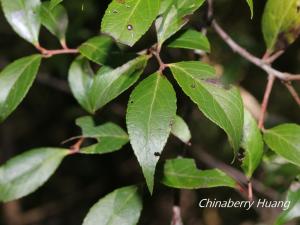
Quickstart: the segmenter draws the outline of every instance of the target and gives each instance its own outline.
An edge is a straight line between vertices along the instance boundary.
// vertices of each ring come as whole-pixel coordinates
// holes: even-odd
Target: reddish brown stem
[[[288,90],[294,99],[295,101],[298,105],[299,107],[300,105],[300,98],[297,92],[290,82],[284,82],[285,85]]]
[[[252,201],[253,199],[253,192],[252,183],[250,180],[248,183],[248,197],[249,201]]]
[[[158,62],[159,66],[159,71],[161,74],[166,67],[167,67],[166,65],[162,60],[158,52],[154,50],[153,50],[150,52],[154,55]]]
[[[75,154],[79,152],[82,144],[85,139],[83,138],[85,137],[80,137],[82,138],[79,138],[77,142],[73,145],[70,147],[70,154]]]
[[[270,97],[271,92],[274,84],[275,78],[276,77],[271,74],[269,74],[268,78],[268,82],[266,87],[262,104],[261,109],[259,121],[258,125],[260,129],[264,129],[264,124],[265,116],[267,109]]]
[[[181,210],[179,206],[173,206],[173,213],[172,218],[171,225],[183,225],[182,219],[181,216]]]
[[[78,49],[70,49],[65,46],[65,48],[64,49],[60,49],[50,50],[46,49],[39,45],[34,46],[40,51],[43,56],[44,57],[46,58],[51,57],[55,55],[64,54],[77,54],[79,52]]]

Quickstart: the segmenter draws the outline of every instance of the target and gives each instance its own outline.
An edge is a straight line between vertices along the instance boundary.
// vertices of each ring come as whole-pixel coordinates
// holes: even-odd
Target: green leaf
[[[173,3],[174,0],[161,0],[160,5],[159,15],[160,15],[166,12]]]
[[[50,0],[50,9],[53,9],[62,2],[64,1],[62,0]]]
[[[186,18],[186,16],[191,14],[199,8],[204,2],[204,0],[173,0],[173,4],[169,5],[168,9],[163,13],[163,15],[156,20],[156,27],[157,33],[158,43],[160,46],[169,38],[184,26],[188,21]]]
[[[32,84],[37,74],[41,59],[41,55],[32,55],[34,56],[25,57],[17,60],[10,64],[5,68],[3,70],[0,74],[0,122],[4,121],[16,108],[21,102],[26,95]]]
[[[176,114],[176,95],[172,86],[164,76],[156,72],[144,80],[135,88],[130,97],[126,118],[127,126],[129,134],[129,138],[135,154],[142,168],[150,192],[152,193],[154,182],[154,176],[156,165],[159,159],[159,155],[162,151],[170,134],[172,122],[175,118]]]
[[[194,159],[179,158],[177,159],[167,160],[164,166],[164,174],[162,179],[162,183],[167,186],[176,188],[185,189],[190,189],[207,188],[218,187],[222,186],[235,188],[237,182],[223,172],[217,169],[205,170],[199,170],[196,165]]]
[[[249,5],[249,6],[251,13],[251,18],[253,18],[254,11],[253,6],[253,0],[246,0],[248,5]]]
[[[65,35],[67,30],[68,24],[68,17],[67,13],[65,9],[62,5],[58,5],[52,8],[50,2],[43,2],[41,8],[41,14],[40,12],[41,18],[41,23],[54,35],[63,43],[65,43]]]
[[[297,37],[299,36],[300,32],[300,21],[299,0],[284,0],[286,1],[278,0],[268,0],[264,12],[262,22],[262,28],[264,37],[268,50],[272,52],[284,49],[289,45],[294,42]]]
[[[152,23],[157,16],[159,12],[160,0],[137,0],[129,1],[117,0],[113,0],[106,11],[104,16],[102,20],[101,29],[102,32],[110,35],[120,42],[130,46],[133,46],[146,32],[150,27]]]
[[[260,163],[262,158],[263,154],[264,145],[262,136],[255,120],[250,113],[246,110],[245,111],[244,126],[243,133],[242,148],[245,149],[245,157],[243,160],[242,167],[247,177],[250,178],[252,177],[253,173]]]
[[[63,159],[70,151],[66,149],[50,148],[40,148],[29,151],[17,156],[10,160],[0,167],[0,201],[6,202],[20,198],[25,196],[35,191],[46,182],[55,171],[60,164]]]
[[[138,79],[142,73],[146,65],[149,56],[140,56],[135,59],[130,61],[122,66],[117,68],[113,70],[109,69],[102,69],[106,67],[104,67],[99,70],[95,76],[94,76],[89,64],[87,60],[81,57],[77,58],[72,64],[69,71],[69,83],[73,94],[82,107],[85,108],[88,112],[93,113],[102,107],[125,91],[135,83]]]
[[[271,129],[266,130],[264,134],[264,139],[267,144],[270,148],[272,150],[290,162],[300,166],[300,126],[296,124],[285,124],[277,126]]]
[[[111,38],[106,36],[98,36],[90,39],[81,45],[79,48],[80,53],[87,58],[92,61],[96,63],[101,65],[105,65],[109,62],[115,60],[116,60],[116,56],[120,55],[120,53],[117,47]]]
[[[3,10],[6,18],[9,23],[17,34],[29,42],[35,45],[38,44],[38,39],[41,22],[40,21],[40,17],[39,13],[41,2],[40,4],[40,0],[1,0]]]
[[[83,57],[79,57],[75,59],[75,60],[71,65],[71,66],[69,70],[68,81],[72,92],[74,96],[82,107],[88,111],[88,112],[93,113],[94,110],[90,99],[89,93],[95,77],[93,72],[88,61],[84,58]]]
[[[135,186],[129,186],[123,188],[117,189],[103,198],[98,201],[90,210],[84,220],[83,225],[99,225],[99,220],[102,225],[133,225],[137,224],[141,213],[142,207],[142,200],[139,193],[139,189]]]
[[[171,41],[168,45],[168,47],[176,48],[195,49],[202,50],[208,52],[210,52],[210,44],[206,36],[200,32],[195,31],[195,30],[190,29],[188,30],[187,30],[178,37],[173,41]]]
[[[285,202],[290,202],[288,209],[286,209],[280,214],[276,220],[275,225],[283,225],[292,220],[298,218],[300,218],[300,189],[299,189],[296,191],[290,190],[288,191],[287,196]],[[295,184],[298,185],[300,184]]]
[[[244,117],[243,103],[241,97],[237,88],[233,87],[226,89],[221,85],[215,76],[214,69],[210,66],[197,61],[191,61],[187,62],[182,62],[171,64],[169,65],[174,76],[180,86],[183,90],[198,106],[205,116],[222,128],[227,133],[230,142],[236,153],[239,148],[242,136]]]
[[[184,120],[181,117],[177,116],[176,115],[174,122],[172,124],[171,133],[178,138],[183,142],[187,144],[189,143],[191,138],[191,134],[188,126]]]
[[[82,129],[82,136],[86,138],[95,138],[99,143],[80,149],[80,153],[91,154],[101,154],[113,152],[118,150],[122,148],[128,141],[128,136],[126,132],[122,128],[115,124],[109,122],[96,127],[93,120],[91,116],[85,116],[87,117],[82,117],[76,120],[76,124]]]

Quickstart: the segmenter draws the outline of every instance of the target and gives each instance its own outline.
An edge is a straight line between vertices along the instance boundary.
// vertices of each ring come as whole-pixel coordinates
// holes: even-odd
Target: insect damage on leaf
[[[277,43],[276,41],[275,48],[277,51],[286,49],[290,44],[294,42],[295,38],[296,40],[300,34],[300,26],[296,26],[298,27],[293,27],[289,30],[285,32],[281,32],[278,36]],[[297,12],[299,12],[299,10],[297,7]],[[300,14],[299,15],[300,17]]]

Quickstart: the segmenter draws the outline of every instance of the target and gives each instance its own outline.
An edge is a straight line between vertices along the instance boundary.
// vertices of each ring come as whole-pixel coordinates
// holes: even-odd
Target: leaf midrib
[[[283,15],[279,21],[279,26],[277,26],[276,33],[276,34],[273,38],[271,42],[271,49],[272,47],[273,49],[276,42],[277,37],[278,39],[279,32],[282,27],[283,22],[285,18],[290,10],[291,6],[293,5],[294,1],[292,1],[294,0],[290,1],[288,6]],[[281,0],[283,1],[285,0]]]
[[[37,56],[35,58],[34,56],[31,60],[24,64],[24,65],[20,72],[18,73],[19,75],[11,87],[9,92],[3,102],[4,104],[7,100],[8,99],[9,99],[11,92],[11,90],[15,88],[16,82],[17,84],[19,80],[27,69],[30,67],[30,64],[34,63],[32,62],[38,59]],[[0,106],[2,105],[0,101]],[[1,76],[1,74],[3,71],[0,74],[0,78]],[[5,70],[4,72],[6,72]]]
[[[159,84],[160,79],[161,79],[159,74],[156,74],[157,78],[156,79],[155,88],[153,92],[153,98],[150,105],[149,116],[147,122],[147,135],[146,133],[147,139],[147,145],[149,144],[148,141],[149,142],[150,126],[152,114],[153,109],[155,100],[156,100],[157,92]]]
[[[229,118],[223,109],[220,104],[212,94],[208,91],[207,92],[214,100],[215,98],[215,102],[217,102],[218,106],[221,108],[224,113],[225,116],[229,122],[231,126],[231,128],[234,132],[234,136],[237,137],[238,137],[237,133],[236,132],[235,127],[232,123],[231,119],[229,119]],[[176,64],[172,64],[172,66],[180,70],[181,70],[195,81],[200,85],[206,90],[206,89],[202,84],[200,80],[195,78],[191,75],[184,69],[175,65]],[[210,119],[216,123],[226,131],[228,129],[220,123],[211,118],[211,116],[209,116]],[[232,138],[229,135],[230,139]],[[197,103],[196,103],[197,105],[199,104]],[[234,140],[231,141],[234,142]]]

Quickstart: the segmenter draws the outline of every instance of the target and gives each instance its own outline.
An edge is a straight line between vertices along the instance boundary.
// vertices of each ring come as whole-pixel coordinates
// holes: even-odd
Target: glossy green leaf
[[[64,1],[62,0],[50,0],[50,9],[53,9],[62,2]]]
[[[170,67],[173,74],[178,83],[185,93],[197,104],[199,108],[204,114],[207,117],[223,129],[224,129],[228,136],[228,138],[236,153],[239,148],[242,136],[244,117],[243,103],[239,92],[237,88],[233,87],[226,89],[221,85],[215,75],[214,69],[210,66],[197,61],[190,61],[188,62],[182,62],[170,64]]]
[[[268,0],[266,5],[264,11],[262,22],[262,28],[264,37],[267,47],[271,51],[275,51],[285,49],[289,44],[293,43],[300,33],[300,21],[299,0]]]
[[[243,133],[243,137],[241,146],[245,151],[245,157],[243,160],[242,167],[247,177],[250,178],[252,177],[253,173],[260,163],[262,158],[263,154],[264,145],[262,136],[255,120],[250,113],[246,110],[245,109],[244,126]]]
[[[289,202],[290,202],[289,206],[278,216],[274,225],[283,225],[292,220],[298,218],[300,218],[300,189],[296,190],[289,190],[287,194],[287,196],[285,202],[287,202],[286,205],[287,207],[288,203]],[[300,184],[296,184],[297,186]]]
[[[135,186],[130,186],[126,187],[117,189],[100,200],[92,207],[87,215],[84,220],[83,225],[133,225],[137,224],[142,210],[142,200],[139,193],[139,189]]]
[[[189,143],[191,138],[191,134],[188,126],[184,120],[181,117],[177,116],[176,116],[173,123],[172,124],[171,133],[178,138],[183,142],[187,144]]]
[[[254,11],[253,6],[253,0],[246,0],[248,5],[249,5],[249,6],[251,13],[251,18],[253,18]]]
[[[132,0],[128,1],[118,0],[113,0],[106,11],[104,16],[102,20],[101,29],[102,32],[110,35],[120,42],[130,46],[134,45],[146,32],[150,27],[152,23],[155,19],[159,12],[160,0]]]
[[[41,148],[28,151],[10,160],[0,167],[0,201],[6,202],[23,197],[35,191],[46,182],[55,171],[60,164],[63,159],[69,152],[67,149],[47,148]]]
[[[82,57],[78,57],[71,65],[69,71],[68,79],[71,90],[74,96],[82,107],[88,111],[88,112],[93,113],[93,107],[90,98],[89,93],[95,76],[91,68],[89,63],[86,59]]]
[[[264,139],[267,144],[270,148],[272,150],[290,162],[300,166],[300,126],[296,124],[285,124],[277,126],[271,129],[266,130],[264,134]]]
[[[118,150],[122,148],[128,141],[128,136],[126,132],[122,128],[115,124],[110,122],[97,126],[96,127],[92,118],[93,117],[85,116],[87,117],[82,117],[76,120],[76,124],[82,129],[82,136],[86,138],[95,138],[98,143],[90,146],[85,147],[80,150],[81,153],[90,154],[101,154],[113,152]]]
[[[168,47],[177,48],[194,49],[201,50],[208,52],[210,52],[210,44],[206,36],[200,32],[195,31],[195,30],[190,29],[188,30],[187,30],[174,40],[169,43],[168,46]]]
[[[106,65],[108,61],[116,60],[116,58],[114,58],[120,54],[118,49],[111,38],[106,36],[98,36],[90,39],[81,45],[79,48],[80,53],[87,58],[92,61],[98,64],[102,65]]]
[[[65,35],[67,30],[68,24],[68,17],[67,13],[65,9],[62,5],[58,5],[52,8],[50,2],[43,2],[41,8],[41,13],[40,11],[41,19],[41,23],[54,35],[63,43],[65,43]]]
[[[38,39],[41,22],[40,21],[40,17],[39,13],[41,2],[40,4],[40,0],[1,0],[2,6],[4,13],[5,17],[16,33],[29,42],[34,44],[38,44]]]
[[[174,0],[173,2],[165,11],[156,21],[156,25],[157,35],[159,45],[162,45],[164,41],[171,37],[174,34],[184,26],[188,21],[186,18],[186,16],[191,14],[199,8],[204,2],[204,0]]]
[[[160,15],[166,12],[173,3],[174,0],[161,0],[160,5],[159,15]]]
[[[141,56],[130,61],[122,66],[117,68],[113,70],[109,69],[102,69],[106,67],[104,67],[99,70],[96,75],[94,75],[87,60],[81,57],[77,58],[72,64],[69,71],[69,82],[72,92],[77,100],[83,108],[85,108],[88,112],[93,113],[102,107],[125,91],[135,83],[138,79],[142,73],[146,65],[149,56]]]
[[[223,172],[217,169],[205,170],[199,170],[196,165],[194,159],[179,158],[177,159],[167,160],[164,166],[164,175],[163,173],[162,183],[166,185],[166,186],[183,189],[190,189],[207,188],[218,187],[222,186],[236,188],[236,181],[227,175]]]
[[[135,88],[130,97],[126,118],[127,126],[129,134],[130,142],[141,166],[149,189],[152,194],[153,189],[155,169],[161,153],[166,143],[170,133],[172,122],[175,118],[176,114],[176,95],[172,86],[166,78],[162,74],[155,73],[144,80]]]
[[[3,70],[0,74],[0,122],[6,119],[16,108],[21,102],[26,95],[32,84],[37,74],[41,59],[41,55],[32,55],[34,56],[25,57],[17,60],[10,64],[5,68]]]

